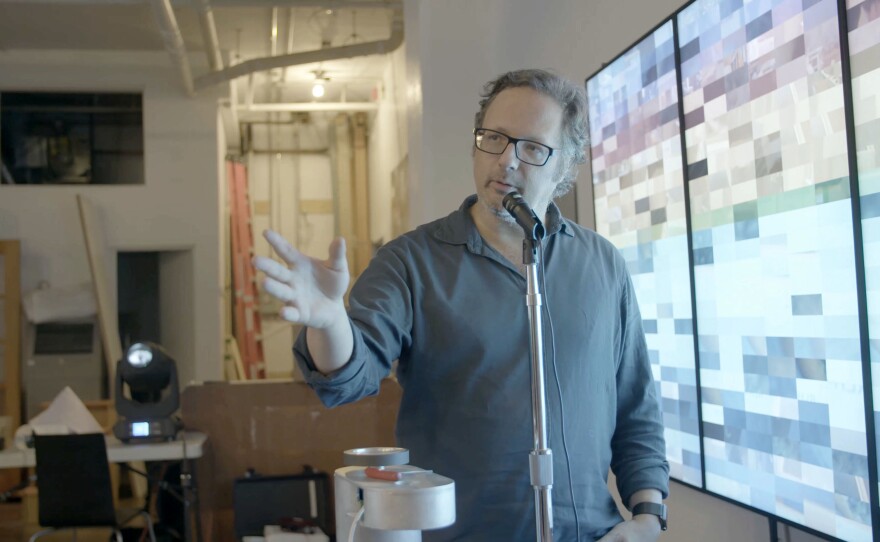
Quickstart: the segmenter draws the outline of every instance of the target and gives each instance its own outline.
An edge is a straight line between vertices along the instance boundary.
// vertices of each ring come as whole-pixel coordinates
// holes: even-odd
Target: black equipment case
[[[317,526],[326,534],[331,534],[331,518],[328,514],[330,496],[328,475],[306,466],[302,474],[262,476],[249,472],[247,476],[234,480],[233,494],[234,526],[236,539],[240,540],[245,536],[263,536],[264,525],[278,525],[294,531],[308,532],[309,526]]]

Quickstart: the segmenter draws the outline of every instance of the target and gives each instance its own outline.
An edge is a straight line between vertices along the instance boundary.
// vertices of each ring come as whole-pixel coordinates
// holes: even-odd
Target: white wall
[[[470,151],[470,134],[482,84],[507,70],[522,68],[549,68],[579,83],[636,41],[682,5],[684,0],[589,0],[557,0],[553,2],[535,2],[531,0],[447,0],[439,3],[404,0],[406,31],[407,90],[411,207],[414,226],[440,217],[458,207],[465,196],[473,192]],[[765,517],[673,482],[668,503],[670,510],[670,531],[663,539],[685,542],[695,541],[733,542],[770,540],[769,526]],[[581,224],[592,224],[592,202],[589,177],[583,167],[577,197]],[[781,539],[802,542],[818,539],[794,529],[779,529]]]
[[[379,241],[388,242],[392,237],[391,202],[393,197],[391,182],[392,172],[407,154],[407,114],[405,98],[405,47],[401,46],[387,56],[387,62],[380,85],[378,110],[372,118],[369,135],[368,155],[370,203],[370,237],[373,242]]]
[[[123,250],[192,250],[192,314],[196,315],[192,328],[192,359],[177,359],[181,381],[216,379],[222,377],[222,316],[221,227],[219,211],[223,138],[218,133],[217,95],[207,94],[194,99],[184,95],[177,75],[165,53],[62,51],[0,51],[0,90],[143,91],[144,123],[145,185],[112,186],[0,186],[0,237],[22,239],[22,288],[25,293],[45,280],[58,287],[91,281],[75,196],[82,192],[92,201],[107,244],[103,252],[112,303],[116,307],[116,252]]]

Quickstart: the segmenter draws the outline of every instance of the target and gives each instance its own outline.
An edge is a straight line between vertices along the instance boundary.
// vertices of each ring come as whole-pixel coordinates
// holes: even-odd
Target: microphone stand
[[[551,491],[553,480],[552,452],[547,446],[546,407],[543,354],[542,299],[538,277],[539,248],[545,232],[540,220],[522,196],[517,191],[511,191],[502,199],[502,206],[509,212],[524,231],[523,252],[523,263],[526,267],[528,287],[526,297],[530,328],[532,409],[533,418],[534,448],[529,457],[530,480],[535,492],[535,507],[537,538],[538,542],[552,542],[552,512]]]
[[[535,492],[535,506],[537,541],[542,542],[552,542],[552,510],[551,491],[553,480],[553,469],[552,452],[548,447],[543,349],[542,298],[537,268],[539,261],[538,247],[540,242],[536,233],[543,237],[543,228],[530,229],[524,228],[525,234],[523,245],[523,262],[526,266],[528,286],[526,300],[529,312],[531,356],[531,380],[534,448],[529,457],[530,480]]]

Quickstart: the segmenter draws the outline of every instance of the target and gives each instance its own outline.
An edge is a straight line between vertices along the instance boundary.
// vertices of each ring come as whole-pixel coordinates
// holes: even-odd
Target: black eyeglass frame
[[[513,144],[516,158],[522,162],[531,165],[540,167],[546,165],[553,153],[561,149],[556,149],[540,142],[529,139],[515,138],[499,131],[483,128],[475,128],[473,131],[475,148],[486,153],[496,155],[500,155],[504,153],[509,145]],[[530,162],[520,157],[517,144],[522,141],[530,143],[546,148],[549,152],[543,163],[538,163]],[[488,132],[502,136],[508,140],[507,143],[500,152],[493,152],[481,148],[477,143],[479,137],[478,132]]]

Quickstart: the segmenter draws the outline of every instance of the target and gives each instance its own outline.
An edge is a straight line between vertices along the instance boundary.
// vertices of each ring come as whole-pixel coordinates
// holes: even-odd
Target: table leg
[[[192,474],[190,459],[182,460],[180,479],[183,491],[184,509],[184,537],[187,542],[201,542],[201,525],[198,502],[198,490],[196,482]]]

